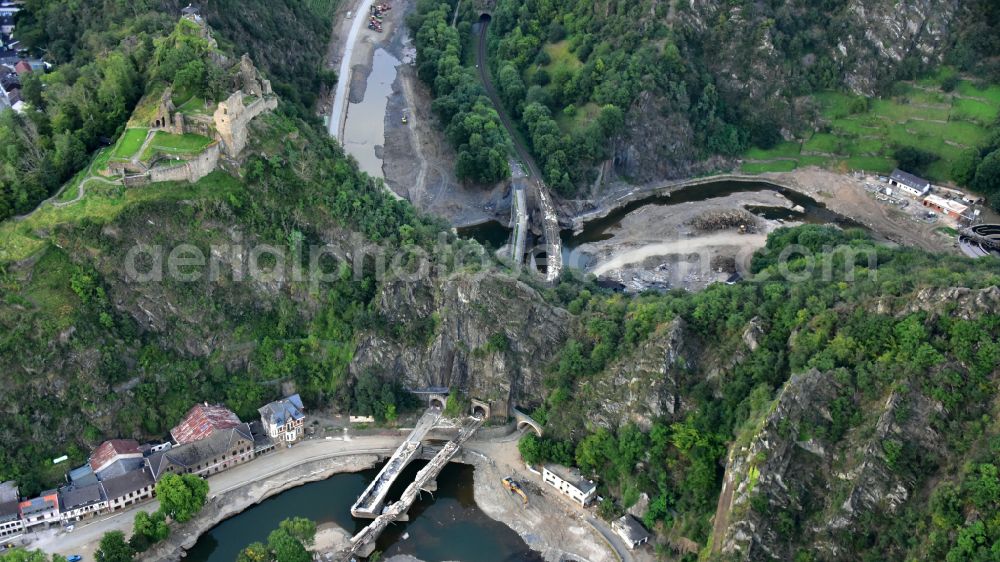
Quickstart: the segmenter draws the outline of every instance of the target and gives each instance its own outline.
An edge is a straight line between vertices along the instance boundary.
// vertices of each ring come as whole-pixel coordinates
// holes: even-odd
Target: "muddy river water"
[[[392,92],[392,85],[395,80],[400,61],[384,49],[377,49],[374,54],[371,72],[368,76],[363,101],[349,104],[343,134],[343,143],[346,150],[358,161],[360,168],[371,176],[377,178],[383,178],[381,148],[385,141],[385,119],[389,97]]]
[[[763,218],[817,224],[835,224],[845,227],[862,227],[857,223],[828,209],[810,197],[777,185],[766,182],[745,182],[722,180],[675,190],[669,194],[654,195],[631,202],[609,213],[606,217],[587,222],[579,233],[569,229],[562,231],[563,247],[563,262],[569,264],[587,264],[586,259],[574,254],[580,246],[593,242],[612,240],[624,217],[641,209],[651,206],[659,208],[668,213],[670,206],[693,202],[708,201],[739,193],[770,191],[778,192],[802,210],[795,210],[779,207],[757,207],[747,209]],[[500,247],[510,231],[505,225],[494,221],[480,225],[458,229],[460,235],[471,237],[490,247]]]

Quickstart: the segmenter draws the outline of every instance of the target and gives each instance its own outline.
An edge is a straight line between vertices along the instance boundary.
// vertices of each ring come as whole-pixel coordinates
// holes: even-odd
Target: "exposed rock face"
[[[924,63],[940,62],[960,3],[956,0],[851,0],[839,3],[840,7],[826,8],[824,24],[815,24],[809,34],[813,46],[796,45],[797,49],[805,49],[806,53],[796,65],[786,65],[786,56],[778,49],[784,49],[781,25],[806,25],[819,8],[807,0],[792,0],[773,7],[758,3],[750,11],[744,3],[706,0],[692,3],[692,9],[683,22],[697,33],[711,32],[727,37],[718,54],[706,62],[713,66],[722,92],[746,94],[757,103],[771,104],[796,75],[826,59],[834,62],[838,76],[849,88],[860,94],[871,95],[893,75],[899,62],[913,56]]]
[[[719,167],[725,163],[713,161],[700,162],[693,131],[690,123],[681,110],[690,103],[685,93],[679,93],[680,99],[664,100],[643,92],[627,113],[625,130],[628,134],[616,140],[613,156],[615,174],[635,182],[643,182],[658,179],[676,179],[694,176]]]
[[[912,447],[924,454],[938,454],[944,451],[941,438],[931,427],[931,417],[942,409],[939,404],[914,391],[894,391],[865,418],[872,425],[862,424],[835,442],[828,438],[834,419],[831,412],[841,390],[834,374],[815,371],[796,376],[784,385],[772,409],[746,443],[738,440],[730,451],[715,520],[715,548],[747,560],[791,560],[796,553],[787,539],[787,532],[796,533],[796,543],[814,545],[814,551],[835,560],[843,532],[852,533],[861,513],[876,513],[890,517],[913,494],[912,476],[897,470],[896,457],[901,447]],[[796,530],[782,528],[781,520],[798,521]]]
[[[353,373],[372,371],[396,378],[411,388],[441,386],[461,389],[473,397],[489,402],[493,409],[505,409],[506,405],[536,405],[541,399],[543,369],[559,350],[574,321],[569,313],[546,303],[534,289],[516,279],[497,273],[471,274],[461,273],[441,280],[395,281],[387,284],[378,298],[378,308],[390,323],[416,322],[420,319],[435,318],[434,332],[429,342],[403,343],[380,334],[368,333],[360,339],[351,368]]]
[[[581,395],[576,398],[594,402],[591,421],[599,425],[614,429],[631,422],[648,431],[655,419],[674,416],[683,406],[678,392],[680,380],[694,365],[687,340],[686,325],[682,319],[676,319],[648,339],[636,352],[610,369],[607,376],[600,377],[581,385]]]
[[[848,8],[856,25],[847,36],[842,39],[834,55],[845,63],[847,85],[857,93],[872,94],[876,88],[880,70],[888,64],[897,63],[910,56],[917,56],[925,63],[939,61],[948,35],[949,27],[956,14],[959,4],[958,0],[905,0],[897,2],[873,2],[869,0],[852,0]]]

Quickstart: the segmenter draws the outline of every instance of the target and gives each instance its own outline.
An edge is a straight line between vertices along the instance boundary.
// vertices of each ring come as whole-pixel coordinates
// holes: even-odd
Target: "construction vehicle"
[[[511,493],[515,493],[521,496],[524,506],[528,506],[528,497],[519,483],[510,477],[505,477],[502,482],[505,488],[509,490]]]

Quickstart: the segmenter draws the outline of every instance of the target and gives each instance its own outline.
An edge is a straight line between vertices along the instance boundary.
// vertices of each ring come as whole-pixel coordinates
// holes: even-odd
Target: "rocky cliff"
[[[429,278],[410,281],[396,280],[384,285],[377,298],[377,308],[390,326],[417,325],[432,320],[425,338],[390,338],[383,333],[371,332],[361,335],[351,367],[353,373],[372,371],[401,381],[411,389],[440,386],[460,389],[472,397],[488,401],[496,406],[515,405],[525,408],[538,404],[542,396],[543,372],[566,337],[574,320],[566,311],[547,304],[535,289],[511,277],[495,273],[462,273],[440,278]]]

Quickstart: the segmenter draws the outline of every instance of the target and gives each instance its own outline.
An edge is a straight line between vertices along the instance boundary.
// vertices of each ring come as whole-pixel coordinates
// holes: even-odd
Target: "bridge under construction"
[[[407,486],[399,499],[382,509],[387,492],[401,471],[419,454],[421,447],[420,441],[435,424],[442,414],[438,408],[429,408],[411,434],[390,459],[352,508],[352,514],[358,517],[365,517],[370,513],[375,514],[372,522],[352,537],[344,552],[338,553],[336,559],[349,559],[353,556],[368,556],[374,551],[377,539],[389,524],[405,518],[407,512],[419,496],[421,490],[431,492],[436,490],[436,479],[440,472],[458,452],[463,443],[469,439],[484,422],[484,417],[469,417],[463,421],[457,437],[445,444],[417,474],[413,482]]]

